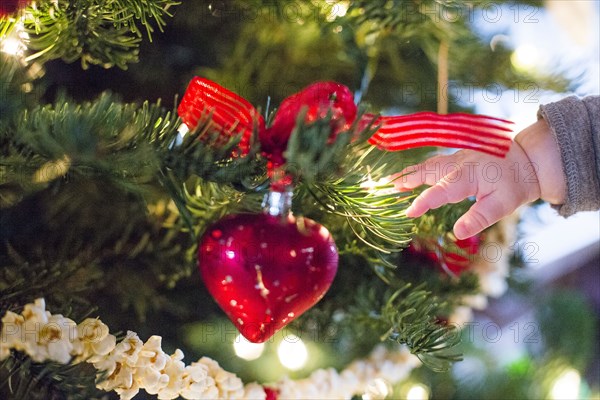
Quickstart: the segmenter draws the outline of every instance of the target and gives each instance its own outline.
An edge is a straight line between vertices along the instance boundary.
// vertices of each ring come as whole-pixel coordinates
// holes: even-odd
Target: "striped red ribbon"
[[[178,113],[183,122],[192,130],[202,121],[208,121],[212,127],[222,133],[223,141],[232,136],[241,135],[240,148],[241,155],[248,154],[250,137],[256,125],[261,142],[269,153],[284,152],[298,114],[303,107],[308,107],[307,123],[326,116],[328,107],[334,110],[335,125],[331,125],[333,134],[352,125],[356,115],[356,107],[348,88],[336,82],[315,82],[301,91],[285,99],[275,116],[271,127],[265,128],[264,119],[246,99],[205,78],[195,77],[190,83],[178,108]],[[488,116],[459,113],[442,115],[431,112],[420,112],[412,114],[399,116],[375,116],[369,113],[362,117],[359,127],[363,127],[372,122],[378,129],[368,142],[385,151],[397,151],[426,146],[438,146],[471,149],[501,157],[505,156],[511,145],[510,126],[512,122]],[[271,147],[283,147],[279,149],[271,149]]]

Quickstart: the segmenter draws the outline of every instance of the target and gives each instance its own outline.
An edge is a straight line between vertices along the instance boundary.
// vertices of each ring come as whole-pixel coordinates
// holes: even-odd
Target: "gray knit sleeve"
[[[600,209],[600,96],[589,96],[582,99],[572,96],[557,102],[541,106],[537,117],[543,118],[547,121],[559,147],[567,182],[567,198],[564,204],[554,205],[560,215],[567,217],[579,211],[588,211]]]
[[[567,183],[567,194],[565,203],[561,205],[554,205],[559,214],[566,217],[580,211],[600,210],[600,96],[589,96],[582,99],[572,96],[557,102],[541,106],[538,115],[547,121],[556,140],[560,151]]]

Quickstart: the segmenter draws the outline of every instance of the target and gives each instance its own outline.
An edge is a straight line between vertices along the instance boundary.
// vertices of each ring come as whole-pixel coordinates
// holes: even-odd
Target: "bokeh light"
[[[244,337],[240,333],[236,338],[233,343],[233,347],[235,352],[237,356],[241,358],[249,361],[254,360],[260,357],[264,350],[264,343],[253,343],[249,341]]]
[[[427,400],[429,399],[429,395],[430,393],[429,388],[424,385],[420,384],[415,384],[408,390],[406,399],[409,400]]]
[[[578,371],[572,369],[568,369],[558,376],[558,378],[553,383],[550,395],[551,399],[560,400],[575,400],[580,398],[581,377]]]
[[[293,371],[302,369],[305,365],[308,359],[308,351],[303,341],[297,336],[292,334],[288,334],[283,339],[279,345],[277,353],[281,364],[286,368]]]

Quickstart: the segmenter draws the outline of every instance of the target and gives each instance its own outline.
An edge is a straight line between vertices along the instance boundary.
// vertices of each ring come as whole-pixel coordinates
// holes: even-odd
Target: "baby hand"
[[[512,144],[505,158],[500,158],[472,150],[462,150],[450,155],[442,155],[433,157],[420,164],[404,169],[394,182],[398,190],[410,190],[424,184],[431,186],[420,194],[406,211],[408,217],[418,217],[428,211],[449,203],[456,203],[474,195],[476,202],[466,213],[459,218],[454,226],[454,234],[459,239],[464,239],[472,236],[512,213],[520,206],[540,198],[557,203],[564,201],[565,181],[558,150],[545,121],[540,120],[520,133]]]

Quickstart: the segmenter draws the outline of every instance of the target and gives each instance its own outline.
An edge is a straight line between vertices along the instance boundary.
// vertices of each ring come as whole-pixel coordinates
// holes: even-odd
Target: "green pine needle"
[[[361,287],[356,297],[360,300],[354,308],[352,320],[381,333],[381,340],[392,340],[405,345],[426,365],[436,371],[446,371],[453,362],[459,361],[463,358],[456,349],[460,342],[460,336],[453,327],[440,325],[436,321],[436,313],[442,305],[438,304],[432,294],[421,286],[414,287],[410,284],[406,284],[393,292],[382,295],[373,287]],[[379,309],[379,313],[372,311]]]
[[[11,356],[0,364],[0,397],[18,400],[56,400],[68,398],[76,400],[99,399],[106,397],[106,393],[96,388],[96,370],[90,365],[85,363],[73,364],[62,364],[54,362],[36,363],[26,356],[17,352],[12,352]]]
[[[26,61],[37,60],[43,62],[61,57],[65,62],[73,62],[79,59],[83,68],[87,68],[90,64],[102,66],[106,68],[116,66],[125,70],[128,63],[137,62],[141,36],[141,26],[143,26],[150,40],[154,24],[161,32],[165,25],[165,16],[172,16],[168,9],[180,3],[170,0],[78,0],[67,2],[54,2],[50,0],[43,0],[32,6],[27,8],[23,21],[24,29],[28,36],[27,47],[34,52],[27,57]]]

